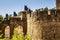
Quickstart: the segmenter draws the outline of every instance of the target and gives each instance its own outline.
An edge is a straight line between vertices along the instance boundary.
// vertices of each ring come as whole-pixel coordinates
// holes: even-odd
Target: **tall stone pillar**
[[[23,14],[21,14],[22,16],[22,22],[23,26],[22,24],[23,28],[24,36],[27,32],[27,18],[26,13],[28,12],[24,11],[20,12]]]

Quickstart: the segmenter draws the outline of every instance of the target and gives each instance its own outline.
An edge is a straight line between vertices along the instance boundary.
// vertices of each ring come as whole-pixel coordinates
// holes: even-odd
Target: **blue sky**
[[[17,13],[22,10],[24,9],[24,5],[27,5],[30,9],[35,10],[36,9],[48,7],[49,8],[53,8],[55,5],[55,0],[0,0],[0,15],[4,15],[3,16],[7,13],[9,14],[13,14],[14,11],[18,12]]]

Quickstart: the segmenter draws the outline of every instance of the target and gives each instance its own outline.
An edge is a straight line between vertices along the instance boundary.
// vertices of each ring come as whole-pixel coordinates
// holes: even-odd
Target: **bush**
[[[12,39],[7,38],[9,39],[6,38],[2,39],[1,37],[0,40],[9,40],[7,39],[12,40],[30,40],[31,36],[32,35],[26,34],[25,37],[23,31],[22,33],[21,31],[19,35],[16,29],[14,29],[14,36],[13,34]],[[2,35],[1,33],[0,38]],[[0,30],[0,32],[1,32],[1,31]]]
[[[30,37],[32,37],[28,34],[27,33],[24,37],[24,33],[22,32],[21,31],[19,35],[17,32],[18,31],[14,29],[14,34],[12,40],[30,40]]]

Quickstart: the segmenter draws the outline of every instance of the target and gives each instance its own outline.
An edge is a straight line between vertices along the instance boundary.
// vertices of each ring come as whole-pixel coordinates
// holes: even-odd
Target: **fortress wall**
[[[56,14],[60,12],[54,13],[57,11],[55,10],[51,10],[51,11],[50,15],[51,13],[50,17],[51,21],[48,21],[47,24],[47,26],[45,22],[44,21],[42,25],[43,29],[42,27],[43,32],[42,30],[43,34],[42,32],[43,36],[43,40],[60,40],[60,33],[59,35],[60,31],[59,30],[60,26],[60,22],[56,20],[59,20],[59,18]],[[58,17],[58,18],[57,19],[57,17]],[[59,33],[58,34],[58,32],[59,32]],[[45,37],[44,38],[44,36],[45,36]]]
[[[57,31],[59,31],[60,32],[59,29],[60,28],[60,22],[56,20],[59,20],[59,17],[58,16],[59,16],[59,14],[57,14],[57,13],[60,13],[56,11],[57,13],[55,13],[55,10],[50,10],[50,15],[48,15],[48,11],[37,11],[27,14],[27,24],[28,26],[27,26],[28,28],[27,28],[28,29],[27,32],[29,34],[30,32],[31,36],[33,36],[31,37],[31,40],[55,40],[55,38],[56,38],[56,40],[58,39],[59,40],[59,33]],[[58,19],[57,18],[58,17]],[[59,23],[58,22],[59,22]],[[56,25],[56,26],[55,26]],[[59,26],[58,25],[59,25]],[[56,32],[55,32],[56,31]],[[55,32],[55,33],[54,32]],[[56,34],[56,35],[55,35]],[[57,36],[57,37],[56,37]]]
[[[40,21],[40,17],[41,17],[37,11],[32,13],[31,14],[31,18],[29,13],[27,16],[28,16],[27,19],[27,26],[28,24],[27,28],[28,26],[27,30],[28,28],[27,33],[30,33],[32,36],[31,40],[41,40],[41,35],[42,37],[41,32],[42,34],[41,28],[42,28],[40,24],[41,24]]]
[[[23,31],[26,34],[27,33],[27,34],[31,34],[31,40],[60,40],[60,10],[49,10],[49,12],[48,12],[48,10],[42,10],[41,12],[40,10],[36,10],[35,12],[31,12],[30,14],[28,11],[23,11],[21,12],[22,13],[21,15],[22,15],[22,19],[19,18],[19,17],[16,18],[14,17],[10,19],[9,27],[10,26],[10,36],[12,36],[13,35],[13,30],[15,26],[18,25],[18,27],[17,28],[21,27],[21,31]],[[5,21],[4,23],[8,24]],[[49,13],[51,13],[49,14]],[[15,25],[15,24],[17,24]],[[21,25],[20,25],[21,24]],[[20,30],[20,29],[19,30]]]

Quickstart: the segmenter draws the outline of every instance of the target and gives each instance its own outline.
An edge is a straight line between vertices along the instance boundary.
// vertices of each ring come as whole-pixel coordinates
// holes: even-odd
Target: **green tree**
[[[1,34],[0,35],[0,40],[4,40],[2,37],[3,34]],[[0,30],[0,33],[3,31],[1,30]]]
[[[21,16],[22,13],[20,12],[18,12],[18,16]]]
[[[12,40],[17,40],[17,36],[18,37],[16,29],[14,29],[14,34],[12,38]]]
[[[0,16],[0,21],[2,21],[3,20],[3,16],[1,14]]]
[[[12,40],[24,40],[24,36],[22,31],[19,35],[16,29],[14,29],[14,34],[12,38]]]
[[[32,35],[26,34],[25,37],[23,31],[22,33],[21,31],[19,35],[18,32],[15,28],[14,30],[14,34],[12,38],[12,40],[30,40],[31,36]]]
[[[30,40],[31,36],[30,34],[26,34],[25,36],[25,40]]]
[[[13,14],[8,15],[8,19],[9,19],[13,16],[12,15]]]
[[[0,27],[3,23],[2,24],[3,18],[3,17],[4,16],[0,15]]]
[[[18,37],[18,40],[24,40],[24,37],[23,32],[21,32]]]

